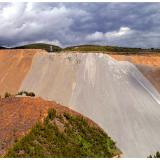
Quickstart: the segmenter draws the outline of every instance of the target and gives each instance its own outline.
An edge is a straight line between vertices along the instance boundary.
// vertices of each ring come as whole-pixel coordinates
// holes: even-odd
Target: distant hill
[[[2,46],[0,46],[0,49],[8,49]]]
[[[158,48],[151,48],[147,49],[141,48],[131,48],[127,47],[111,46],[95,45],[89,44],[79,45],[71,46],[64,48],[62,48],[58,46],[49,44],[41,43],[34,43],[32,44],[28,44],[20,46],[9,48],[4,47],[0,46],[0,49],[39,49],[46,50],[48,52],[56,52],[65,51],[82,52],[114,52],[118,52],[118,54],[139,54],[148,52],[155,53],[160,52],[160,49]]]
[[[58,46],[49,44],[41,43],[36,43],[34,44],[29,44],[21,46],[19,46],[11,48],[12,49],[42,49],[47,51],[48,52],[56,52],[61,51],[61,48]]]
[[[104,52],[108,51],[113,52],[127,52],[131,53],[130,52],[134,53],[135,51],[135,53],[140,52],[147,52],[145,51],[149,52],[147,51],[152,52],[160,52],[160,49],[156,49],[152,48],[150,49],[134,48],[121,47],[113,46],[109,46],[93,45],[80,45],[76,46],[66,47],[66,48],[62,50],[67,51],[72,51],[87,52],[91,52],[89,51],[98,52]]]

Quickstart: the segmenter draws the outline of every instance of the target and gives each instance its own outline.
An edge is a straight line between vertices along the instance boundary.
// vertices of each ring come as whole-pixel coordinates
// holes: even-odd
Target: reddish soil
[[[54,102],[48,101],[46,101],[40,98],[22,97],[9,97],[11,98],[6,98],[0,99],[0,155],[1,155],[5,154],[6,150],[14,143],[16,139],[27,133],[27,131],[33,127],[37,121],[42,121],[47,114],[49,108],[53,108],[58,112],[56,113],[61,114],[65,112],[69,113],[73,115],[77,115],[81,116],[79,113],[75,112],[67,107],[62,106]],[[85,117],[89,124],[90,125],[98,127],[94,122],[89,119]]]
[[[137,55],[118,55],[114,54],[116,55],[110,55],[117,60],[122,61],[129,61],[135,64],[147,65],[149,66],[156,67],[160,67],[160,56],[158,56],[154,54]]]

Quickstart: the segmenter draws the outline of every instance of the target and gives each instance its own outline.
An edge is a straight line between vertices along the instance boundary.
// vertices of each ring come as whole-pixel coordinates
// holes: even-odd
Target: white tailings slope
[[[67,106],[71,106],[71,108],[87,116],[93,120],[98,124],[116,141],[117,145],[123,153],[123,157],[146,157],[149,155],[154,153],[160,149],[160,95],[152,85],[139,71],[134,65],[128,62],[118,62],[107,55],[91,53],[83,54],[77,54],[55,54],[51,55],[43,54],[39,54],[35,55],[33,61],[31,69],[22,84],[20,90],[34,91],[38,95],[50,100],[54,100]]]

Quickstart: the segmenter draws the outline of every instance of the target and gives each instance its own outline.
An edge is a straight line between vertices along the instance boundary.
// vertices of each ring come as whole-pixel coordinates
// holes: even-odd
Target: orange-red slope
[[[17,93],[18,90],[24,78],[28,72],[32,63],[32,59],[34,55],[37,51],[35,50],[0,50],[0,95],[3,96],[4,96],[5,92],[9,92],[13,94],[13,93]]]

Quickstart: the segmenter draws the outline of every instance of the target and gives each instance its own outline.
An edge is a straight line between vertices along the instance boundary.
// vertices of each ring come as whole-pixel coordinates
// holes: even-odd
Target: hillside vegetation
[[[8,47],[10,48],[6,47],[0,46],[0,50],[3,49],[39,49],[46,50],[48,52],[58,52],[62,50],[59,46],[49,44],[41,43],[32,43],[34,44],[30,44],[14,47]]]
[[[151,53],[160,52],[160,49],[156,48],[142,49],[144,48],[133,48],[125,47],[111,46],[93,45],[88,44],[84,45],[70,46],[71,47],[62,48],[58,46],[49,44],[41,43],[32,43],[34,44],[29,44],[21,46],[14,47],[12,48],[8,48],[0,46],[0,49],[42,49],[47,51],[48,52],[53,52],[68,51],[85,52],[118,52],[118,54],[133,54],[151,52]]]
[[[125,52],[125,54],[141,52],[160,52],[160,49],[156,49],[152,48],[150,49],[134,48],[121,47],[113,46],[108,46],[92,45],[80,45],[78,46],[73,46],[65,48],[64,51],[71,51],[86,52],[91,52],[89,51],[98,52],[107,52],[105,51],[112,52]]]
[[[58,46],[48,44],[42,43],[34,43],[36,44],[31,44],[15,47],[11,49],[41,49],[45,50],[49,52],[57,52],[61,51],[61,48]]]
[[[109,51],[120,52],[125,51],[130,52],[142,50],[139,48],[128,48],[120,47],[112,46],[108,46],[92,45],[80,45],[78,46],[74,46],[65,48],[65,50],[78,51],[82,51],[86,52],[91,51],[102,51],[100,52]]]
[[[21,139],[15,143],[13,147],[9,150],[5,157],[112,157],[120,154],[120,151],[116,148],[115,144],[110,137],[106,134],[99,128],[89,125],[83,117],[79,116],[74,116],[70,114],[65,112],[62,114],[57,113],[55,109],[49,109],[48,114],[43,123],[38,123],[32,128],[30,132]]]

